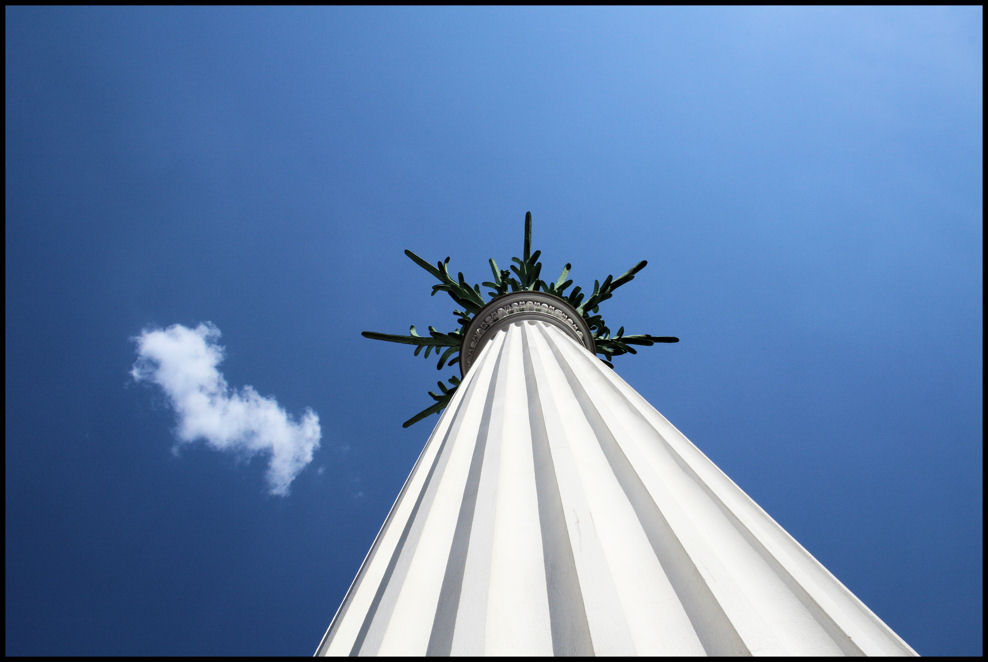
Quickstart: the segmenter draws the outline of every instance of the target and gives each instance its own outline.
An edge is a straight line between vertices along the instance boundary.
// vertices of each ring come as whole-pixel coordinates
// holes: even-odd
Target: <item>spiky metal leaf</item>
[[[470,286],[464,281],[461,272],[459,280],[452,279],[447,267],[450,257],[438,262],[435,268],[411,251],[406,249],[405,254],[417,264],[438,279],[441,283],[433,286],[432,295],[439,291],[446,291],[457,304],[463,307],[470,313],[477,313],[485,303],[479,292],[479,286]]]
[[[454,375],[448,381],[452,388],[447,388],[441,381],[437,382],[440,394],[428,392],[429,396],[433,398],[434,404],[421,411],[403,423],[401,426],[406,428],[424,418],[434,413],[440,413],[448,404],[456,390],[460,382],[460,376]]]
[[[447,352],[459,350],[462,339],[462,329],[458,329],[450,333],[443,333],[438,331],[432,326],[428,327],[430,335],[426,337],[419,335],[414,325],[411,325],[409,335],[406,336],[369,331],[365,331],[360,334],[367,338],[417,346],[413,355],[418,355],[424,349],[424,357],[428,357],[434,349],[438,354],[440,347],[445,347]],[[439,369],[448,356],[444,353],[444,357],[440,362]]]

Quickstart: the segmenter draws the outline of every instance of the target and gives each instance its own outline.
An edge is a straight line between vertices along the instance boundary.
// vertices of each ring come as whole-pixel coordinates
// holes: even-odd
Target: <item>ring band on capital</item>
[[[460,349],[460,361],[461,375],[465,375],[485,344],[494,336],[496,331],[518,321],[535,320],[549,323],[563,330],[568,335],[589,350],[592,355],[596,353],[593,336],[584,318],[566,301],[559,297],[544,292],[524,291],[505,294],[493,300],[477,313],[467,328]]]

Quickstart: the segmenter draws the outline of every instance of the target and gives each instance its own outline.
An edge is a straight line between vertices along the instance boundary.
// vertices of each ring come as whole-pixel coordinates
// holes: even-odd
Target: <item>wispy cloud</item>
[[[136,339],[138,358],[130,373],[135,380],[155,383],[163,389],[178,417],[177,435],[180,442],[190,443],[202,439],[210,448],[252,456],[259,453],[268,453],[270,457],[266,476],[271,494],[285,496],[295,477],[312,459],[321,437],[318,415],[307,407],[300,422],[296,422],[273,398],[260,396],[249,384],[240,389],[231,389],[217,367],[223,360],[224,348],[216,342],[222,333],[212,323],[203,323],[193,329],[177,324],[161,329],[144,330]]]

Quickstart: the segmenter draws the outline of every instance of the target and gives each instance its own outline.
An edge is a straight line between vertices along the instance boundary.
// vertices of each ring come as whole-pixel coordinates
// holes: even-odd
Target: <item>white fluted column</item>
[[[544,655],[915,655],[914,651],[821,565],[628,384],[556,325],[525,319],[493,331],[433,431],[317,651],[317,655],[466,655],[521,654]]]

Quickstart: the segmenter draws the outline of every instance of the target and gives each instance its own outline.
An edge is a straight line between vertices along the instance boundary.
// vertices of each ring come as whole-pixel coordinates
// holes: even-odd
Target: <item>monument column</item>
[[[615,349],[614,338],[639,338],[639,345],[676,339],[610,335],[602,321],[540,281],[542,288],[501,293],[466,317],[459,334],[441,334],[430,329],[432,340],[456,335],[463,377],[443,403],[443,412],[317,650],[318,655],[913,655],[914,651],[833,576],[595,353]]]

